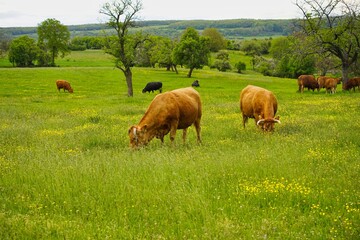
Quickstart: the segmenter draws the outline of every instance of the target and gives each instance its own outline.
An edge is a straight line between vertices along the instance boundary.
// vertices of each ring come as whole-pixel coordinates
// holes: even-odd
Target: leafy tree
[[[305,39],[302,39],[298,37],[292,36],[282,37],[274,39],[271,46],[270,51],[275,61],[276,65],[272,74],[279,77],[285,77],[296,78],[302,74],[312,74],[315,70],[315,59],[312,53],[309,49],[309,46]]]
[[[152,64],[158,63],[160,67],[165,67],[168,71],[172,70],[178,73],[175,62],[174,61],[172,53],[175,47],[175,41],[171,40],[170,38],[162,37],[155,37],[157,38],[152,41],[155,42],[155,43],[150,51],[151,59]]]
[[[61,53],[61,57],[64,57],[69,51],[68,47],[70,39],[70,33],[67,27],[61,24],[58,20],[54,19],[47,19],[38,25],[37,31],[38,35],[38,44],[41,50],[44,52],[43,55],[47,55],[48,51],[50,54],[50,66],[55,66],[55,60]],[[49,65],[45,62],[44,63],[45,65]],[[48,58],[43,58],[46,59]]]
[[[122,0],[118,1],[114,1],[111,3],[105,3],[99,12],[109,17],[107,25],[116,31],[116,35],[107,38],[106,48],[106,52],[116,57],[115,66],[123,72],[126,79],[129,97],[133,96],[132,76],[132,72],[131,68],[135,65],[135,58],[136,50],[141,43],[144,42],[144,38],[140,34],[130,35],[129,33],[129,29],[136,26],[135,25],[136,16],[141,9],[142,11],[142,4],[140,0],[133,1],[131,0]]]
[[[19,67],[29,67],[34,65],[34,61],[38,60],[37,59],[37,56],[39,52],[39,49],[36,44],[35,40],[25,35],[17,38],[12,41],[10,45],[10,48],[8,56],[11,63]]]
[[[312,38],[314,45],[320,46],[321,48],[337,57],[341,61],[342,71],[343,89],[348,79],[350,67],[355,64],[359,57],[360,47],[360,5],[358,1],[336,0],[296,0],[296,6],[302,11],[304,18],[301,26],[303,32]]]
[[[257,40],[259,39],[254,39],[252,40],[245,40],[241,45],[241,46],[240,50],[244,51],[246,54],[247,55],[253,56],[257,55],[258,56],[262,55],[267,54],[269,53],[269,49],[271,45],[271,39]]]
[[[175,46],[173,54],[175,63],[182,65],[190,69],[187,75],[190,78],[194,69],[199,69],[208,64],[210,55],[209,42],[209,38],[201,36],[199,36],[198,32],[193,28],[187,28],[181,37],[180,42]]]
[[[209,38],[209,47],[211,52],[217,52],[222,49],[225,49],[227,44],[227,42],[226,40],[220,32],[215,28],[207,28],[203,30],[202,35]]]
[[[224,72],[228,70],[231,70],[231,65],[229,61],[230,60],[229,55],[230,54],[226,51],[222,50],[223,51],[220,51],[216,54],[215,59],[216,59],[214,63],[213,67],[217,68],[219,71]]]

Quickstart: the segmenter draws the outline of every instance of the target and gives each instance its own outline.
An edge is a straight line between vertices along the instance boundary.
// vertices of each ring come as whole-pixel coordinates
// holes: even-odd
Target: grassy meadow
[[[180,75],[160,69],[133,68],[134,96],[129,99],[123,74],[112,65],[111,58],[99,51],[77,52],[57,61],[61,68],[8,68],[0,68],[0,239],[360,239],[360,92],[339,92],[333,95],[306,91],[302,94],[298,93],[296,80],[265,77],[250,71],[240,74],[231,72],[221,73],[215,70],[195,70],[191,79],[186,77],[187,70],[180,69]],[[186,144],[181,141],[182,132],[178,131],[173,147],[167,135],[163,146],[156,138],[148,146],[137,151],[130,150],[127,133],[130,126],[138,123],[156,93],[142,94],[141,90],[148,81],[163,81],[163,91],[190,86],[194,79],[199,79],[201,87],[197,89],[203,99],[202,145],[196,144],[195,128],[190,127]],[[252,118],[244,130],[239,107],[239,91],[249,84],[264,87],[274,92],[279,102],[278,114],[282,123],[277,125],[274,133],[262,133],[256,127]],[[58,92],[55,85],[56,79],[65,79],[71,82],[74,94]]]

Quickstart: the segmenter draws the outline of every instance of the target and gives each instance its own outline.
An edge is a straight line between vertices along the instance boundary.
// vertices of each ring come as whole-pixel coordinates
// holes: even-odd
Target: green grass
[[[244,74],[223,73],[213,70],[195,70],[191,79],[185,77],[188,70],[180,69],[180,75],[160,69],[133,68],[134,97],[128,99],[124,77],[101,52],[72,53],[66,67],[21,69],[11,68],[0,68],[0,239],[358,239],[360,223],[360,162],[360,92],[339,92],[334,95],[306,91],[302,94],[297,93],[296,80],[265,77],[248,71]],[[186,145],[182,144],[180,131],[176,136],[175,145],[171,146],[168,135],[163,146],[158,139],[152,141],[148,147],[135,151],[129,150],[128,128],[139,121],[155,94],[142,94],[141,90],[148,81],[163,81],[164,91],[190,85],[194,79],[199,79],[201,87],[197,89],[201,95],[203,104],[202,134],[203,144],[197,145],[194,127],[189,130]],[[265,134],[257,130],[253,120],[243,130],[238,100],[240,92],[248,84],[258,85],[273,91],[278,99],[281,124],[277,125],[274,134]],[[74,94],[56,92],[55,79],[68,79],[74,89]],[[59,65],[65,66],[66,59]]]

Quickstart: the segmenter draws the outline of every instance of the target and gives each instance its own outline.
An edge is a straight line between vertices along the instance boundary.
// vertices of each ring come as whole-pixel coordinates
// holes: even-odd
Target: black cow
[[[151,82],[147,83],[145,87],[142,91],[142,93],[149,92],[150,94],[150,91],[153,92],[156,90],[159,90],[160,94],[162,91],[162,82]]]
[[[192,83],[192,87],[200,87],[199,82],[200,81],[196,80]]]

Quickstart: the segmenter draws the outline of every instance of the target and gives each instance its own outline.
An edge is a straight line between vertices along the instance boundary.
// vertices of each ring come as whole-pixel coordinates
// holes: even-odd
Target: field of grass
[[[296,80],[266,77],[247,71],[243,74],[221,73],[215,70],[195,70],[191,79],[186,78],[187,70],[180,69],[180,75],[160,69],[133,68],[134,97],[128,99],[124,77],[120,71],[112,67],[111,60],[100,52],[85,52],[73,54],[57,62],[62,68],[0,68],[0,239],[360,239],[360,92],[340,92],[333,95],[315,92],[297,93]],[[197,89],[201,95],[203,104],[202,137],[203,143],[198,146],[194,127],[189,128],[187,142],[182,144],[180,131],[176,136],[175,145],[171,146],[168,135],[163,146],[156,138],[149,146],[136,151],[130,150],[127,132],[130,126],[138,123],[155,94],[142,94],[141,90],[148,81],[163,81],[164,91],[190,86],[194,79],[199,79],[201,87]],[[278,114],[282,123],[277,125],[273,134],[264,134],[257,129],[252,118],[244,130],[239,109],[239,92],[248,84],[264,87],[274,92],[279,102]],[[73,94],[58,92],[55,85],[55,79],[68,79],[75,90]]]

